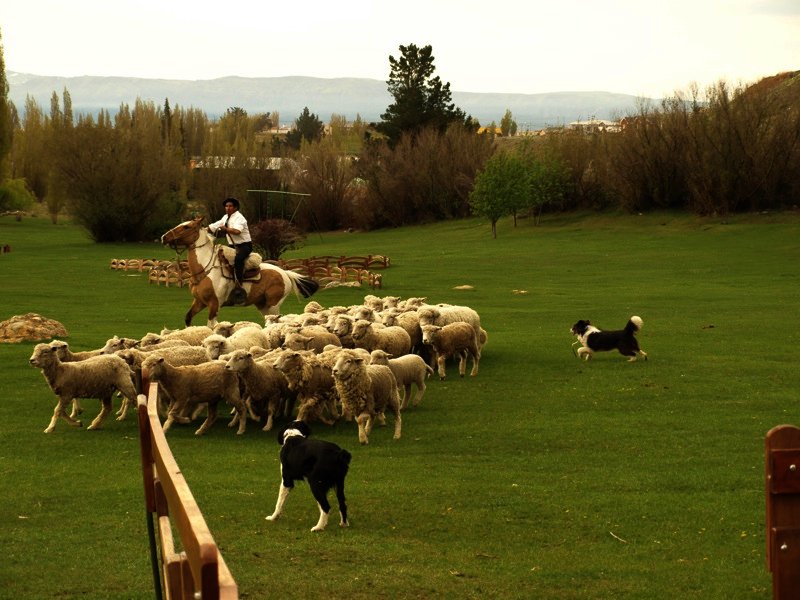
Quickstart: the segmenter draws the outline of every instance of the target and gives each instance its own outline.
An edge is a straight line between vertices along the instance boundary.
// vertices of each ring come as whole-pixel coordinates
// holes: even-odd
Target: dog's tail
[[[643,320],[638,316],[632,316],[629,320],[625,327],[625,331],[630,334],[634,334],[642,329],[643,325]]]
[[[339,456],[340,464],[343,469],[345,475],[347,473],[352,456],[346,449],[340,449]]]

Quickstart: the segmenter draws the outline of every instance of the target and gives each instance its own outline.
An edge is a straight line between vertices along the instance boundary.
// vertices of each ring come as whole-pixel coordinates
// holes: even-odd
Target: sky
[[[530,94],[567,91],[603,91],[661,98],[696,84],[702,89],[721,80],[744,85],[781,71],[800,70],[800,0],[404,0],[400,2],[360,0],[305,0],[277,3],[266,0],[72,0],[4,0],[0,6],[0,27],[6,71],[55,76],[115,76],[202,81],[226,76],[269,77],[300,75],[327,78],[350,77],[388,80],[390,56],[401,57],[400,45],[432,46],[436,76],[451,84],[451,91]]]

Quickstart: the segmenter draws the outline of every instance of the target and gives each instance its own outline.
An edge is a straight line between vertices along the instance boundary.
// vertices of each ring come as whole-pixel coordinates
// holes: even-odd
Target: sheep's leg
[[[371,420],[369,415],[364,412],[359,415],[356,420],[358,425],[358,432],[359,442],[363,445],[368,444],[368,435],[371,429]]]
[[[401,409],[405,410],[408,406],[411,394],[411,383],[407,383],[404,387],[404,394]],[[415,404],[416,406],[416,401]]]
[[[459,361],[459,373],[460,377],[464,377],[466,371],[467,355],[467,351],[462,351],[458,353]]]
[[[265,425],[262,429],[262,431],[270,431],[273,426],[273,414],[275,410],[274,406],[270,403],[267,408],[267,420]]]
[[[92,430],[100,428],[108,415],[112,409],[112,397],[101,398],[102,406],[100,412],[87,429]]]
[[[445,368],[446,357],[443,355],[437,355],[437,363],[438,373],[441,381],[446,378],[446,366]]]
[[[80,400],[76,398],[72,402],[72,409],[70,415],[70,417],[74,418],[82,414],[83,410],[80,403]]]
[[[413,401],[413,406],[418,406],[421,402],[426,389],[425,377],[423,376],[416,382],[417,388],[416,396]],[[405,407],[402,408],[405,409]]]
[[[59,417],[61,417],[71,425],[78,427],[82,426],[81,422],[66,413],[66,407],[69,403],[70,399],[63,398],[59,398],[54,410],[53,416],[48,426],[44,431],[46,433],[52,432]]]
[[[470,376],[476,376],[478,373],[478,368],[480,356],[480,352],[472,352],[472,368]],[[466,358],[465,361],[466,363]]]
[[[198,430],[196,430],[195,435],[202,435],[206,433],[211,427],[216,420],[217,416],[217,407],[216,402],[208,402],[208,414],[206,419]]]

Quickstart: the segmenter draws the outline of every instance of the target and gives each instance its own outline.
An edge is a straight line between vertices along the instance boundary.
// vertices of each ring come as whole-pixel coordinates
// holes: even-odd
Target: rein
[[[191,283],[194,285],[198,285],[201,281],[207,277],[209,272],[214,268],[215,257],[215,253],[212,249],[209,261],[205,266],[201,266],[201,271],[196,272],[190,271]],[[177,243],[180,238],[180,235],[176,238],[167,244],[174,249],[178,258],[178,262],[180,262],[179,258],[183,251],[195,251],[195,256],[197,256],[196,250],[203,247],[208,244],[210,240],[207,236],[205,240],[202,244],[193,243],[187,246],[181,246]]]

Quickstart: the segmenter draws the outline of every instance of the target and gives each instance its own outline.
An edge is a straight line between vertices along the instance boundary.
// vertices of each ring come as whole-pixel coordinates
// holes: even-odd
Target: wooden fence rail
[[[765,441],[766,541],[766,556],[767,566],[772,575],[773,600],[794,600],[800,597],[800,429],[791,425],[782,425],[773,428],[767,433]]]
[[[156,599],[162,599],[162,590],[166,598],[184,599],[225,600],[238,598],[237,586],[209,530],[201,512],[169,448],[157,413],[158,387],[156,383],[148,384],[147,375],[143,373],[143,390],[148,390],[148,395],[139,395],[137,409],[147,522]],[[173,527],[177,531],[182,551],[176,548]]]

